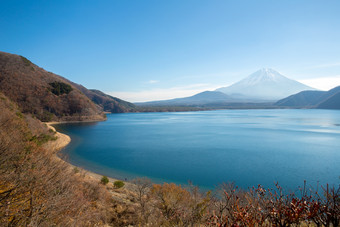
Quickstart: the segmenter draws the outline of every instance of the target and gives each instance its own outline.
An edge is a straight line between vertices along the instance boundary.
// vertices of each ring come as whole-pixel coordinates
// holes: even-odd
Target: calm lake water
[[[142,113],[110,114],[107,121],[95,123],[80,123],[56,125],[56,129],[71,136],[73,142],[63,151],[71,163],[100,174],[123,179],[131,179],[135,177],[146,176],[157,182],[171,182],[186,184],[189,180],[203,188],[212,188],[220,183],[233,181],[241,187],[245,188],[260,184],[272,188],[277,180],[284,187],[294,190],[306,180],[309,185],[316,186],[317,182],[335,184],[340,184],[340,111],[324,110],[219,110],[215,111],[164,113]]]

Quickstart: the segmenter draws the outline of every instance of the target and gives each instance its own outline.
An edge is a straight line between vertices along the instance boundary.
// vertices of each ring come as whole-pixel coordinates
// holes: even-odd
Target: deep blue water
[[[142,113],[110,114],[107,121],[95,123],[80,123],[56,125],[57,130],[61,131],[71,136],[72,142],[63,152],[67,155],[70,162],[89,170],[105,175],[123,179],[129,179],[140,176],[146,176],[157,182],[172,182],[184,184],[189,180],[203,188],[212,188],[220,183],[233,181],[241,187],[245,188],[260,184],[266,187],[273,187],[276,181],[286,188],[293,189],[303,185],[305,179],[309,185],[316,187],[317,182],[321,183],[340,184],[340,111],[324,110],[310,110],[225,110],[194,112],[160,113]]]

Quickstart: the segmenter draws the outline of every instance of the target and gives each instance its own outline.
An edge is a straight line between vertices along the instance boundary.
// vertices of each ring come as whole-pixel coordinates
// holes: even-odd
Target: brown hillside
[[[13,101],[17,103],[23,113],[30,113],[36,117],[43,121],[78,120],[104,120],[105,118],[100,107],[87,98],[84,94],[71,84],[64,78],[43,69],[30,62],[29,60],[21,56],[2,52],[0,52],[0,91]]]
[[[133,104],[111,96],[104,93],[98,90],[90,89],[88,89],[81,85],[71,82],[70,83],[82,92],[91,100],[96,104],[100,106],[104,111],[114,113],[137,112],[136,111],[136,106]]]
[[[0,200],[0,226],[102,226],[110,220],[109,213],[112,217],[110,196],[103,186],[85,180],[65,163],[61,160],[57,159],[53,150],[46,150],[41,146],[49,141],[55,140],[54,134],[43,124],[37,120],[27,119],[25,115],[20,112],[16,104],[12,102],[0,92]],[[35,133],[29,128],[34,127]]]

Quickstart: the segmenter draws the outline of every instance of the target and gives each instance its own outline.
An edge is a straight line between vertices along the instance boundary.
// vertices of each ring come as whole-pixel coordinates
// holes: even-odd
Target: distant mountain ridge
[[[290,95],[295,94],[304,90],[315,90],[314,88],[310,87],[299,82],[286,77],[274,70],[269,68],[264,68],[259,70],[245,78],[227,87],[223,87],[216,90],[224,93],[234,98],[247,99],[247,100],[260,101],[262,100],[267,101],[276,101],[280,99],[284,98]]]
[[[103,112],[122,113],[127,112],[148,112],[181,111],[232,108],[240,108],[244,109],[251,108],[307,108],[340,109],[340,86],[328,91],[318,91],[296,81],[288,79],[275,71],[271,69],[263,69],[254,73],[242,80],[226,88],[221,88],[214,91],[205,91],[189,97],[167,100],[133,104],[94,89],[89,89],[43,69],[34,64],[24,57],[3,52],[0,52],[0,91],[13,102],[17,104],[23,113],[27,113],[43,121],[73,121],[96,120],[104,120],[105,116]],[[282,91],[291,93],[297,89],[307,89],[307,91],[302,91],[279,100],[275,102],[271,92],[276,92],[282,95]],[[226,89],[228,92],[235,91],[234,93],[227,94],[220,91]],[[267,94],[260,96],[261,92]],[[270,89],[261,89],[268,87],[269,85]],[[234,90],[241,87],[244,89]]]
[[[297,94],[289,96],[289,97],[282,99],[275,103],[275,105],[282,107],[297,108],[308,108],[331,109],[340,109],[340,86],[339,86],[327,91],[303,91]]]
[[[216,103],[224,103],[230,101],[231,99],[229,96],[221,92],[215,91],[205,91],[189,97],[172,99],[169,100],[153,101],[141,103],[135,103],[136,105],[151,106],[172,106],[176,105],[181,106],[203,106],[207,104]]]
[[[273,103],[280,99],[284,98],[290,95],[295,94],[303,90],[315,90],[315,89],[293,80],[289,79],[272,69],[261,69],[228,87],[224,87],[217,89],[214,91],[205,91],[189,97],[179,98],[167,100],[146,102],[142,103],[136,103],[136,105],[141,106],[188,106],[211,107],[217,108],[224,107],[235,107],[239,106],[242,108],[248,106],[252,108],[262,106],[267,108],[269,103]]]

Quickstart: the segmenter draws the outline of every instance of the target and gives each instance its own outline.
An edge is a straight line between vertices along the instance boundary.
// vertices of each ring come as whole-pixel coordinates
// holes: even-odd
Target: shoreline
[[[74,170],[77,168],[80,172],[84,174],[84,176],[87,180],[94,181],[98,182],[98,184],[103,176],[103,175],[90,171],[79,166],[74,165],[57,155],[64,148],[71,143],[71,137],[66,134],[58,132],[58,131],[52,126],[56,124],[71,123],[77,123],[86,122],[84,121],[75,121],[73,122],[44,122],[48,128],[52,130],[57,134],[54,135],[58,138],[57,139],[53,141],[49,141],[45,144],[43,146],[44,149],[50,150],[53,152],[53,156],[56,160],[61,161],[67,164],[69,168]],[[129,190],[134,187],[132,183],[122,180],[125,184],[124,188],[128,190]],[[116,178],[107,176],[109,180],[109,184],[107,186],[111,183],[111,185],[116,181],[120,179]],[[85,121],[88,122],[98,122],[96,121]]]
[[[52,151],[57,152],[59,151],[68,145],[71,141],[70,135],[69,137],[68,135],[58,132],[52,125],[57,123],[53,122],[48,122],[50,123],[45,123],[47,127],[55,132],[55,136],[58,138],[54,141],[49,141],[44,147],[44,148],[54,150]]]
[[[61,150],[71,143],[71,137],[66,134],[58,132],[52,125],[56,124],[71,123],[80,123],[85,121],[75,121],[73,122],[43,122],[51,129],[56,132],[57,140],[47,142],[44,147],[46,149],[52,149],[54,158],[59,161],[61,161],[67,164],[68,168],[74,171],[76,168],[81,173],[86,180],[98,183],[100,183],[101,179],[104,175],[91,171],[80,166],[75,165],[71,163],[59,156]],[[128,180],[134,180],[134,178],[127,180],[122,179],[113,177],[105,176],[109,179],[109,183],[106,186],[110,188],[110,189],[114,189],[113,184],[116,181],[122,181],[126,185],[121,189],[126,190],[125,193],[130,193],[136,189],[136,185]],[[121,200],[122,193],[112,190],[109,191],[115,199]],[[199,188],[207,191],[212,190],[209,188],[201,187]],[[150,179],[152,184],[158,184],[161,182],[156,182]],[[188,184],[175,183],[182,186],[188,186]],[[138,178],[149,178],[145,176],[135,177]],[[175,182],[170,182],[162,181],[162,183],[173,183]],[[55,145],[52,143],[60,144],[60,146]],[[88,122],[98,122],[96,121],[86,121]]]
[[[92,120],[76,121],[77,120],[73,121],[57,121],[45,122],[41,122],[44,123],[49,126],[54,127],[51,125],[61,124],[76,123],[86,123],[99,122],[106,121],[106,119],[104,120]],[[104,113],[107,114],[111,114],[109,113]]]

